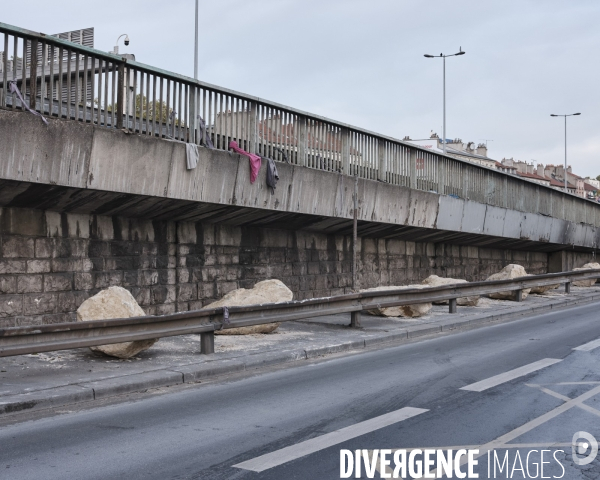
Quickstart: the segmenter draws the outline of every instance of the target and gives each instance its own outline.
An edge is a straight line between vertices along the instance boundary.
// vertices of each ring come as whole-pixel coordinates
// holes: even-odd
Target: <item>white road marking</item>
[[[596,348],[600,347],[600,339],[595,340],[574,348],[573,349],[573,350],[582,351],[590,351]]]
[[[480,392],[501,384],[512,380],[544,368],[562,361],[561,359],[546,358],[518,368],[509,371],[489,378],[466,386],[461,388],[461,390]]]
[[[424,409],[409,407],[404,408],[335,431],[258,457],[242,462],[232,466],[237,468],[259,472],[263,471],[330,447],[360,436],[405,420],[428,411]]]
[[[581,407],[585,401],[599,394],[600,394],[600,386],[598,386],[577,397],[566,402],[552,410],[499,437],[498,438],[479,447],[480,453],[473,458],[478,458],[489,450],[506,448],[507,443],[536,428],[555,418],[561,414],[575,407]],[[467,461],[467,457],[461,457],[461,465]]]

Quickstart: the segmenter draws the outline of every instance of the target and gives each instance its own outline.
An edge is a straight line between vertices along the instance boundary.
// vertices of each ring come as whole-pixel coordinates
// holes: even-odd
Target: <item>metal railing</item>
[[[570,282],[600,278],[600,270],[586,270],[527,276],[508,280],[489,281],[464,283],[418,289],[401,289],[365,292],[299,301],[228,308],[224,318],[224,307],[171,314],[162,316],[147,316],[119,319],[102,320],[0,329],[0,357],[28,354],[172,336],[191,334],[201,334],[201,353],[214,353],[214,331],[224,329],[296,320],[343,313],[351,313],[351,325],[356,326],[360,325],[360,312],[372,309],[449,300],[449,313],[456,313],[456,298],[516,290],[516,301],[522,301],[522,291],[528,288],[558,284],[565,284],[565,292],[570,292]]]
[[[262,99],[216,86],[146,65],[121,56],[86,47],[57,38],[0,23],[0,51],[4,52],[0,66],[0,107],[16,110],[24,106],[8,88],[13,80],[32,107],[42,114],[111,128],[124,129],[143,135],[204,144],[209,136],[216,149],[227,150],[231,140],[236,141],[245,150],[280,161],[287,160],[295,165],[366,178],[426,191],[433,191],[492,205],[600,226],[600,209],[597,203],[474,163],[432,152],[409,143]],[[24,52],[31,52],[29,63],[23,62]]]

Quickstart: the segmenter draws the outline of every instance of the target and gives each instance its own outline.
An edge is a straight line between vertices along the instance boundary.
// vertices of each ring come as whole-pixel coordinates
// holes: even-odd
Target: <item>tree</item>
[[[600,181],[600,176],[599,174],[596,178],[596,180]]]
[[[176,125],[180,125],[180,121],[177,114],[173,109],[169,107],[165,101],[161,102],[159,101],[149,102],[145,96],[138,94],[135,98],[135,117],[139,119],[140,105],[142,106],[142,119],[152,121],[154,120],[159,123],[167,123],[170,117],[170,123]],[[112,104],[108,104],[105,108],[107,112],[112,112],[113,108]],[[98,105],[98,98],[94,98],[95,105]],[[181,126],[186,126],[183,122]]]

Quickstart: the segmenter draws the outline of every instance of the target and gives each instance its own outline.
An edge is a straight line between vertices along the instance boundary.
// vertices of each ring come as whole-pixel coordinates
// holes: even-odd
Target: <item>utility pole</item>
[[[353,202],[354,203],[353,214],[353,252],[352,275],[352,289],[354,293],[357,293],[357,240],[358,196],[358,174],[355,174]],[[351,318],[350,327],[355,328],[360,328],[361,318],[361,311],[353,311],[351,314]]]

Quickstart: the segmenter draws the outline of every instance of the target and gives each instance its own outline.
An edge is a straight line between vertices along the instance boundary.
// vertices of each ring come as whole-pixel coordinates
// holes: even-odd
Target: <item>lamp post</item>
[[[462,48],[459,48],[459,52],[454,54],[449,55],[445,55],[441,53],[438,55],[433,55],[425,54],[424,56],[427,58],[443,58],[443,153],[446,154],[446,97],[445,74],[445,61],[446,57],[463,55],[467,52],[462,51]]]
[[[199,10],[198,0],[196,0],[195,3],[195,43],[194,70],[194,79],[197,80],[198,78],[198,8]]]
[[[567,183],[567,177],[568,179],[567,170],[567,116],[578,116],[582,113],[575,113],[573,114],[551,114],[550,117],[564,117],[565,140],[565,144],[564,177],[564,190],[566,194],[568,192]]]

